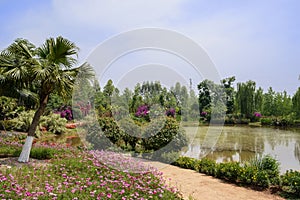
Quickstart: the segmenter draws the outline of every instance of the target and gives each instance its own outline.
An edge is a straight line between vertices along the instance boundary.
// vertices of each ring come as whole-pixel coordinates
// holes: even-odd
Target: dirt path
[[[193,199],[200,200],[248,200],[282,200],[283,198],[264,192],[256,191],[242,187],[237,186],[233,184],[225,183],[221,180],[196,172],[192,170],[183,169],[175,166],[167,165],[159,163],[151,163],[162,171],[163,175],[172,186],[176,186],[182,193],[185,199],[189,199],[189,197],[193,197]],[[171,178],[171,181],[168,179]]]

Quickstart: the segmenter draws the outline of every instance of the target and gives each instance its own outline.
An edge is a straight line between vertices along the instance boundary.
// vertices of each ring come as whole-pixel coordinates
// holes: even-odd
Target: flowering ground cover
[[[159,171],[154,168],[145,166],[143,164],[125,157],[110,152],[98,151],[86,151],[75,149],[69,150],[62,154],[61,151],[44,165],[37,165],[34,163],[26,165],[20,168],[15,167],[9,168],[0,168],[0,199],[123,199],[181,199],[181,196],[177,189],[168,186]],[[54,149],[59,149],[56,145]],[[121,171],[119,166],[123,166]]]

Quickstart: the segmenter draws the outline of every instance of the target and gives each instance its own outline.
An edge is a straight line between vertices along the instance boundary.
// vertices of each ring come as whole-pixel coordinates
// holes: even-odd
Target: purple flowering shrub
[[[166,115],[170,117],[175,117],[176,112],[174,108],[171,108],[166,111]]]
[[[253,122],[258,122],[262,116],[260,112],[254,112],[253,115],[250,120]]]
[[[253,116],[254,114],[254,117],[258,117],[258,118],[262,117],[261,113],[257,112],[254,112]]]
[[[203,110],[200,114],[202,117],[206,117],[208,113],[204,111]]]
[[[135,114],[136,117],[145,117],[149,116],[149,107],[146,105],[141,105],[143,106],[139,106]]]
[[[150,121],[150,115],[149,117],[150,110],[148,109],[150,109],[148,105],[142,105],[138,107],[136,112],[135,115],[135,116],[138,121],[140,120],[148,122]]]
[[[61,118],[64,118],[68,120],[68,121],[73,120],[73,115],[72,108],[69,106],[62,106],[62,107],[55,111],[54,113],[56,114],[60,114]]]

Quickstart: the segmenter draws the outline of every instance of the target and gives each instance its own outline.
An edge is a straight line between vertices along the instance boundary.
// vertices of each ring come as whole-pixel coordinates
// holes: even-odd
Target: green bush
[[[269,125],[269,126],[273,125],[273,119],[271,118],[261,118],[260,121],[262,125]]]
[[[215,176],[217,173],[217,166],[218,164],[213,160],[208,159],[204,158],[199,161],[200,162],[195,162],[195,170],[201,173],[204,173],[208,175]]]
[[[7,130],[13,130],[15,126],[16,122],[12,120],[3,120],[5,121],[0,121],[0,130],[4,130],[2,129]]]
[[[170,117],[167,117],[165,121],[163,120],[157,120],[153,122],[152,122],[147,126],[145,131],[143,133],[142,145],[144,146],[146,150],[157,150],[168,145],[167,149],[166,150],[167,152],[174,151],[180,151],[187,143],[187,138],[183,129],[179,127],[179,123],[175,119]]]
[[[196,166],[195,162],[199,160],[193,159],[195,158],[183,157],[179,157],[173,164],[176,166],[178,166],[182,168],[188,169],[192,169],[194,170],[195,168],[195,164]]]
[[[118,125],[119,125],[121,130],[123,131],[122,138],[126,145],[126,149],[129,150],[134,150],[137,152],[139,152],[136,147],[137,144],[141,144],[142,129],[139,125],[135,124],[135,122],[131,119],[125,118],[119,121],[118,120]]]
[[[250,123],[250,119],[244,118],[239,118],[241,119],[236,119],[236,123],[239,124],[249,124]]]
[[[218,178],[224,179],[229,181],[232,182],[237,182],[241,171],[241,167],[239,162],[231,162],[227,163],[221,163],[217,165],[216,166],[216,172],[215,176]]]
[[[282,190],[287,193],[292,194],[298,197],[300,197],[300,172],[298,171],[289,170],[283,175],[281,177]]]
[[[42,126],[46,128],[47,130],[48,131],[58,135],[66,131],[66,126],[67,120],[65,118],[61,118],[59,114],[51,113],[50,115],[44,116],[41,117],[39,125],[40,127]]]
[[[27,132],[32,122],[35,111],[34,110],[30,110],[28,111],[24,111],[19,114],[16,118],[10,120],[6,120],[1,123],[5,126],[6,131],[7,130],[14,130],[18,131]],[[67,122],[67,120],[63,118],[61,118],[59,114],[58,114],[51,113],[51,114],[46,116],[42,116],[39,123],[39,127],[43,126],[44,127],[50,132],[54,133],[55,134],[59,134],[63,133],[66,129],[65,127]],[[37,130],[36,134],[39,134],[39,130]]]
[[[22,131],[22,132],[26,132],[28,131],[30,126],[32,122],[35,111],[31,110],[27,111],[24,111],[20,113],[19,114],[16,118],[10,120],[11,125],[13,130]]]
[[[234,183],[255,186],[262,188],[266,188],[272,185],[277,185],[279,182],[279,165],[276,160],[269,156],[263,156],[265,157],[255,159],[248,163],[242,164],[238,162],[216,163],[215,161],[204,158],[200,160],[195,159],[186,157],[181,157],[175,162],[173,164],[180,167],[190,169],[196,170],[198,172],[217,177]]]
[[[24,111],[25,107],[21,106],[18,106],[17,101],[17,99],[4,96],[1,96],[0,99],[0,120],[6,120],[11,119],[17,116],[20,112]],[[1,126],[0,128],[2,128]]]
[[[295,121],[293,116],[291,115],[287,115],[289,116],[277,117],[261,118],[261,120],[260,120],[262,125],[277,126],[291,126],[295,124]]]
[[[166,120],[162,120],[154,121],[150,123],[146,126],[145,130],[141,127],[135,124],[133,120],[121,120],[117,122],[112,118],[108,117],[99,118],[99,124],[95,123],[88,126],[86,130],[88,130],[86,138],[88,142],[92,144],[95,149],[106,149],[113,146],[119,147],[126,150],[132,150],[138,153],[144,153],[159,150],[165,147],[163,152],[160,151],[160,153],[177,152],[185,145],[187,144],[187,140],[184,131],[179,127],[179,123],[175,119],[167,117]],[[156,157],[158,155],[154,154],[152,156]],[[167,157],[162,159],[167,160]],[[161,158],[161,155],[158,156]]]

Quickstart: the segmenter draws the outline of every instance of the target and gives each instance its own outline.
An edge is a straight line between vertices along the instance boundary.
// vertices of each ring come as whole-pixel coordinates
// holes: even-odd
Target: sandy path
[[[189,199],[189,195],[190,196],[197,200],[237,200],[282,200],[283,198],[264,192],[256,191],[242,187],[237,186],[233,184],[225,183],[221,180],[196,172],[192,170],[184,169],[174,166],[157,163],[151,163],[155,166],[161,171],[163,172],[163,175],[172,186],[176,186],[182,193],[185,199]],[[171,181],[168,179],[171,178]]]

